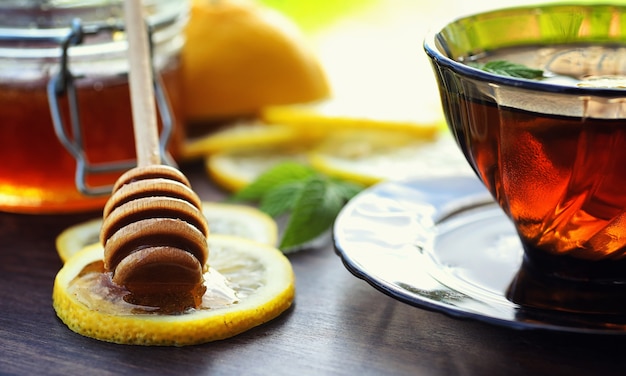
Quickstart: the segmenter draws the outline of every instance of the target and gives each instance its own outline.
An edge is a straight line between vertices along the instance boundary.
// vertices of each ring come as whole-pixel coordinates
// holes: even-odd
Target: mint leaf
[[[361,191],[363,190],[363,186],[350,182],[337,179],[332,180],[333,185],[333,189],[336,189],[343,199],[347,201],[355,196]]]
[[[270,190],[261,198],[259,208],[261,210],[273,217],[277,217],[293,209],[307,181],[297,181],[295,182],[290,182],[277,186]]]
[[[259,201],[263,196],[276,187],[287,183],[301,181],[316,174],[315,170],[305,165],[293,162],[284,162],[270,169],[261,175],[253,182],[236,193],[231,198],[232,201]]]
[[[308,166],[292,162],[285,162],[276,166],[260,176],[249,185],[233,195],[230,199],[234,201],[249,201],[258,202],[260,209],[274,218],[288,213],[288,220],[280,242],[279,248],[285,252],[292,251],[324,234],[332,225],[336,217],[346,202],[362,190],[364,186],[337,179],[328,177],[314,170]]]
[[[279,247],[284,250],[290,249],[314,239],[322,234],[330,228],[345,202],[340,191],[334,187],[330,180],[322,177],[316,177],[308,180],[304,186],[301,193],[296,202],[288,222]]]
[[[469,65],[487,72],[505,76],[529,79],[538,79],[543,77],[543,70],[530,68],[524,65],[502,60],[496,60],[485,63],[470,63]]]

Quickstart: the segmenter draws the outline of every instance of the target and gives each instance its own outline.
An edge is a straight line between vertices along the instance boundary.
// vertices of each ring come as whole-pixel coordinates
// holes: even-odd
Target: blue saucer
[[[626,334],[626,316],[581,315],[559,311],[539,310],[519,306],[506,298],[506,290],[521,266],[523,251],[513,225],[496,204],[480,181],[474,176],[443,177],[382,183],[365,190],[346,205],[336,220],[333,233],[335,249],[349,271],[384,293],[398,300],[417,307],[442,313],[458,318],[471,319],[505,327],[528,330],[534,329],[597,334]]]

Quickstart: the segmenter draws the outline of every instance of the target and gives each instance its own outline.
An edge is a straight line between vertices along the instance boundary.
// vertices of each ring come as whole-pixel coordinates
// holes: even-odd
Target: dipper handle
[[[124,0],[124,17],[128,43],[129,77],[134,133],[138,167],[157,164],[161,162],[155,101],[149,45],[141,0]]]

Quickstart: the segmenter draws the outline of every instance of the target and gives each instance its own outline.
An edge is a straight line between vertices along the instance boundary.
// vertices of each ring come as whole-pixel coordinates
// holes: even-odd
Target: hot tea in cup
[[[546,5],[504,9],[458,19],[432,34],[425,40],[425,48],[434,68],[448,125],[470,165],[514,224],[524,248],[523,266],[509,288],[509,298],[519,304],[532,307],[588,313],[626,314],[626,42],[626,30],[620,23],[626,13],[626,7],[603,5]]]

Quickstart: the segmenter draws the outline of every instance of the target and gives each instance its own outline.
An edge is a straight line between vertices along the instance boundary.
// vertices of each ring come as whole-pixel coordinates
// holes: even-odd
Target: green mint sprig
[[[500,75],[505,76],[529,79],[538,79],[543,78],[544,70],[530,68],[524,65],[502,60],[496,60],[494,61],[490,61],[486,63],[478,63],[474,62],[469,64],[471,66],[487,72]]]
[[[258,203],[260,210],[275,218],[284,215],[288,215],[288,220],[280,241],[279,247],[284,253],[294,250],[324,234],[332,225],[343,206],[353,197],[365,187],[359,185],[327,176],[316,171],[308,166],[293,162],[284,162],[268,170],[247,186],[234,194],[230,199],[234,201],[245,201]]]

